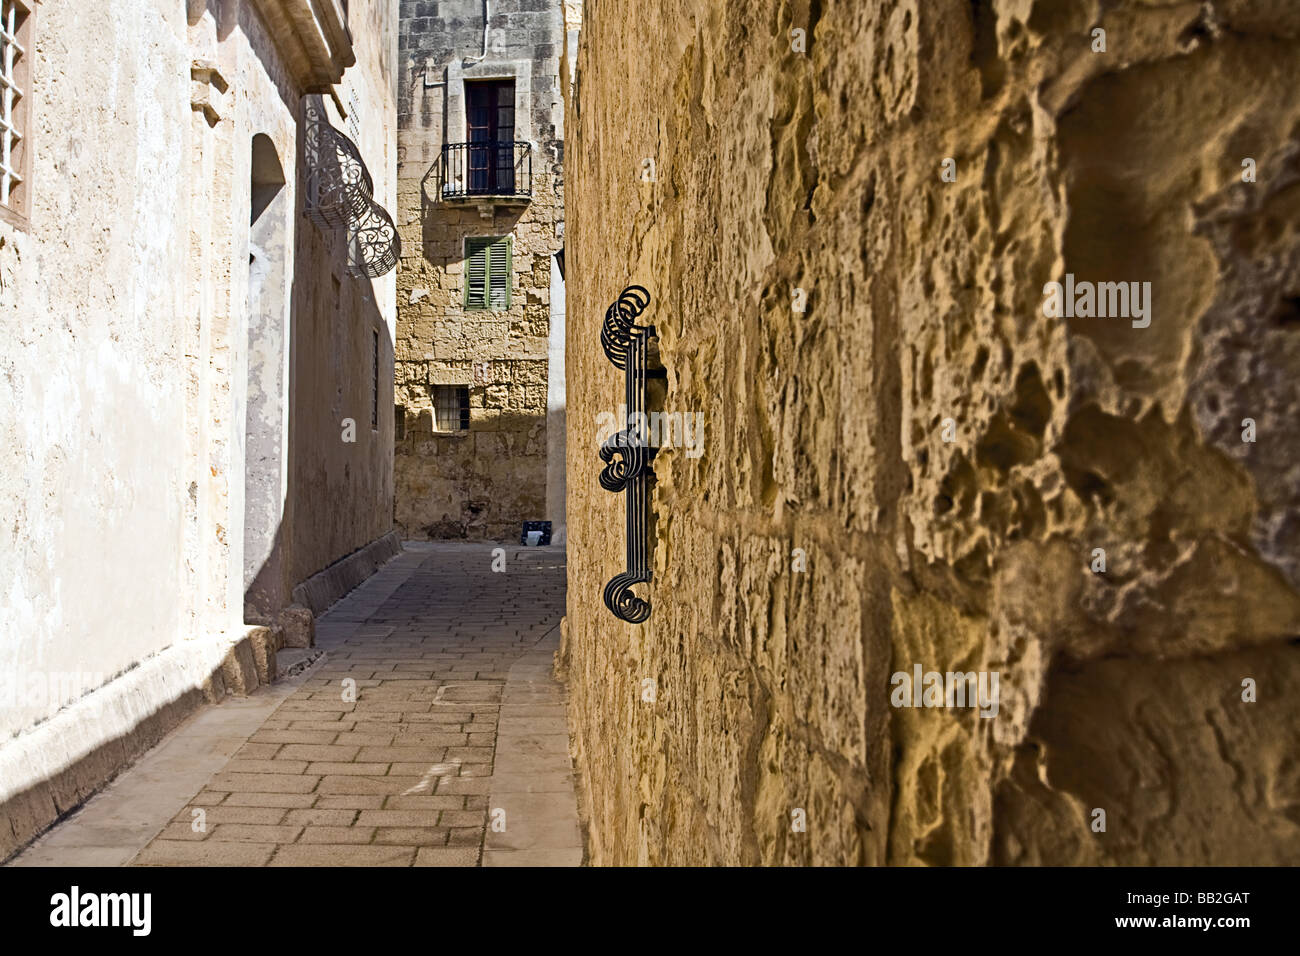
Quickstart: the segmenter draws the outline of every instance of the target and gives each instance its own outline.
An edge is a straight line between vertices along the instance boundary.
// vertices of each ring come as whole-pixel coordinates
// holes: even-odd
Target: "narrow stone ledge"
[[[318,615],[367,579],[384,564],[402,552],[401,541],[396,531],[390,531],[369,544],[325,568],[294,588],[292,595],[294,603],[309,608],[314,614]]]
[[[6,860],[105,786],[204,703],[215,703],[229,695],[244,696],[275,679],[275,659],[270,628],[250,626],[236,637],[179,642],[76,701],[50,719],[0,745],[0,861]]]

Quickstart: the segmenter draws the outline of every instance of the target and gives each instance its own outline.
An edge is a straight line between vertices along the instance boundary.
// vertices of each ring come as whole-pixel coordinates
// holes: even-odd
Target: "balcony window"
[[[477,194],[512,194],[514,190],[513,144],[514,140],[515,85],[513,80],[466,82],[467,129],[469,144],[466,160],[467,188]]]
[[[466,142],[444,144],[442,160],[443,194],[445,198],[480,197],[528,197],[531,192],[531,148],[528,143],[516,141],[515,117],[516,87],[514,80],[465,81]]]

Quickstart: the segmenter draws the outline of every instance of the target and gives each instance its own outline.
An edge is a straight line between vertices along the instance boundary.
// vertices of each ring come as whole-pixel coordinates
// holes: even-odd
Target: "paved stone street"
[[[326,657],[305,674],[251,697],[204,709],[67,821],[46,834],[14,862],[18,865],[483,865],[578,865],[583,859],[561,686],[550,676],[564,605],[564,550],[506,547],[506,572],[491,571],[494,544],[413,544],[317,621],[317,643]]]

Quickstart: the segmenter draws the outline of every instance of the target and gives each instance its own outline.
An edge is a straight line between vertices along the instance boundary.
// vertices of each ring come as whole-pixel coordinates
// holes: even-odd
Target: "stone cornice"
[[[356,59],[340,0],[253,0],[262,15],[276,44],[285,58],[292,74],[305,92],[324,92],[340,80],[345,69],[353,65]]]

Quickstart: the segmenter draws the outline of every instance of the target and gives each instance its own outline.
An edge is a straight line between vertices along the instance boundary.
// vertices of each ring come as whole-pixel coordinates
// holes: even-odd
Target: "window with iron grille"
[[[379,386],[380,344],[378,330],[373,330],[372,389],[372,407],[371,424],[372,428],[378,428]]]
[[[31,12],[29,7],[18,0],[0,0],[0,206],[12,213],[26,214],[27,177],[26,170],[29,88],[31,53]]]
[[[355,88],[349,84],[348,89],[347,104],[348,114],[347,119],[348,133],[353,142],[359,144],[361,140],[361,135],[359,117],[359,104]]]
[[[465,285],[465,309],[470,310],[498,310],[508,308],[510,303],[512,256],[511,237],[472,237],[466,239]]]
[[[469,429],[470,416],[469,409],[469,388],[465,386],[434,386],[435,429],[440,432],[450,432],[465,431]]]
[[[405,407],[402,405],[395,405],[394,410],[394,436],[396,441],[402,441],[405,437]]]

